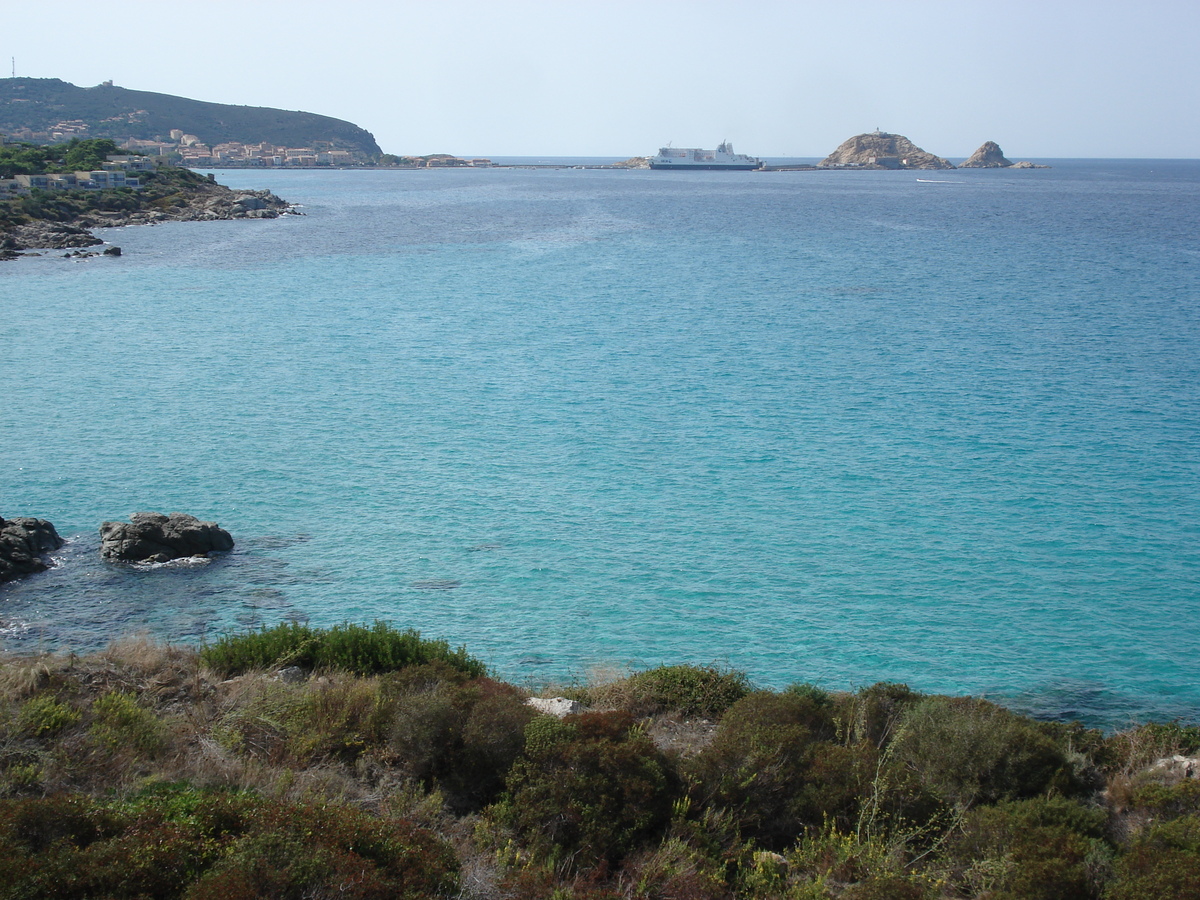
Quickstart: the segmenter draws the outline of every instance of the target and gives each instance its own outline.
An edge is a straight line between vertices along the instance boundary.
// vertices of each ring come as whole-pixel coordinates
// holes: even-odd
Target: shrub
[[[710,745],[685,763],[693,779],[692,800],[700,806],[712,805],[729,810],[746,836],[754,838],[770,848],[781,849],[792,843],[805,825],[820,825],[827,816],[848,820],[853,814],[865,765],[874,757],[872,747],[848,748],[831,742],[835,730],[829,711],[810,697],[762,692],[748,695],[727,710]]]
[[[110,805],[77,798],[53,798],[35,801],[0,801],[0,898],[62,900],[70,898],[218,898],[292,897],[407,898],[413,900],[446,896],[456,885],[456,864],[451,849],[425,830],[402,821],[377,819],[354,809],[256,800],[247,796],[211,794],[182,786],[165,786]]]
[[[377,674],[395,671],[410,666],[440,661],[471,677],[483,676],[487,672],[484,664],[469,656],[463,646],[453,651],[445,641],[422,639],[416,630],[399,631],[378,620],[372,627],[344,624],[325,630],[293,622],[245,634],[226,636],[201,651],[203,663],[219,674],[230,676],[257,669],[290,665],[311,669],[318,668],[340,669],[361,675]]]
[[[677,787],[668,761],[640,731],[632,728],[633,718],[624,712],[585,714],[568,718],[565,729],[551,727],[552,740],[529,739],[526,756],[516,762],[507,780],[507,793],[489,812],[493,820],[511,829],[536,858],[560,866],[566,871],[584,871],[616,862],[667,824]],[[546,716],[531,722],[528,729],[538,733]]]
[[[785,694],[810,700],[816,706],[820,708],[832,708],[834,704],[833,698],[828,692],[816,685],[809,683],[794,683],[783,689]]]
[[[1110,735],[1104,742],[1099,755],[1109,771],[1129,775],[1145,768],[1160,759],[1178,754],[1193,755],[1200,751],[1200,726],[1186,726],[1177,722],[1144,724]]]
[[[381,745],[385,739],[393,712],[393,704],[385,700],[377,679],[335,679],[328,683],[306,685],[293,709],[284,722],[288,732],[288,756],[301,763],[329,759],[351,763],[371,747]]]
[[[139,706],[134,696],[124,692],[109,692],[96,700],[92,708],[95,719],[89,731],[94,740],[113,751],[127,749],[137,754],[152,757],[160,753],[166,745],[166,727],[151,711]]]
[[[1116,875],[1105,896],[1105,900],[1200,900],[1200,816],[1193,815],[1153,826],[1138,836],[1116,863]]]
[[[495,800],[503,789],[505,777],[524,749],[526,728],[536,716],[515,688],[489,679],[480,679],[461,688],[459,692],[470,695],[472,701],[461,730],[461,743],[440,782],[448,791],[453,805],[460,810],[476,810]]]
[[[1150,812],[1156,820],[1172,819],[1191,814],[1200,814],[1200,781],[1193,779],[1184,779],[1173,785],[1151,782],[1141,784],[1133,789],[1131,806]]]
[[[44,737],[53,735],[78,722],[81,717],[80,713],[70,706],[46,695],[40,695],[32,698],[23,705],[18,717],[18,727],[26,733],[34,737]]]
[[[352,900],[415,900],[447,896],[456,885],[457,866],[450,848],[426,831],[403,822],[375,819],[353,809],[304,805],[264,804],[255,812],[251,829],[232,843],[220,861],[186,892],[187,900],[234,900],[264,897],[337,897]]]
[[[748,693],[749,685],[745,675],[740,672],[686,665],[659,667],[634,674],[628,678],[603,687],[594,692],[593,700],[596,704],[617,706],[640,716],[669,712],[687,716],[719,717],[734,703]]]
[[[893,745],[895,758],[916,774],[922,783],[947,802],[966,808],[974,803],[1033,796],[1053,787],[1074,791],[1070,767],[1063,751],[1029,721],[989,702],[972,698],[930,697],[909,708]]]
[[[635,885],[634,896],[651,900],[730,900],[733,895],[726,882],[724,867],[721,862],[679,836],[671,835],[653,850],[646,850],[627,861],[624,872]]]
[[[869,742],[881,747],[892,739],[908,708],[921,699],[921,695],[914,692],[903,683],[881,682],[861,690],[855,694],[842,697],[835,701],[834,717],[838,722],[841,735],[845,741]]]
[[[935,887],[921,878],[898,875],[885,875],[871,878],[850,886],[840,895],[840,900],[932,900],[937,894]]]
[[[947,850],[946,861],[951,868],[950,879],[973,895],[992,891],[988,896],[1028,900],[1090,900],[1098,894],[1098,878],[1110,852],[1103,842],[1108,817],[1104,812],[1065,798],[1039,798],[979,807],[968,812]]]

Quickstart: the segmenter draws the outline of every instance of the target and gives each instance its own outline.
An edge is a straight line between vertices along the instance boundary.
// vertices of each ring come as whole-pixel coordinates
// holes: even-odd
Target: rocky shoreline
[[[209,221],[243,219],[273,219],[288,214],[299,215],[292,205],[268,190],[235,190],[206,179],[196,181],[169,197],[148,195],[138,208],[117,210],[89,209],[62,221],[39,219],[0,228],[0,259],[15,259],[23,255],[41,255],[36,251],[55,250],[78,250],[107,243],[91,229],[185,221]],[[104,255],[120,256],[119,248],[111,247]],[[70,255],[101,255],[74,253]]]

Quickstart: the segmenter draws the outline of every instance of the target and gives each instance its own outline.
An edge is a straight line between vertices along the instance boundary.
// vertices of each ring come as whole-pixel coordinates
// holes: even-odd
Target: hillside
[[[1136,726],[1108,736],[1073,724],[1034,721],[982,699],[918,694],[902,684],[880,683],[846,694],[799,682],[779,693],[755,690],[743,673],[686,665],[660,666],[605,682],[571,685],[557,701],[495,679],[466,651],[382,624],[315,629],[295,622],[217,640],[200,651],[129,639],[100,654],[0,658],[0,900],[311,898],[372,900],[1186,900],[1200,897],[1199,728],[1178,723]]]
[[[382,153],[372,134],[348,121],[311,113],[269,108],[219,104],[152,92],[131,90],[106,83],[92,88],[82,88],[57,79],[0,78],[0,132],[20,136],[22,132],[52,132],[60,123],[77,122],[87,126],[81,137],[148,140],[164,139],[173,129],[195,135],[208,145],[232,141],[247,143],[262,142],[292,147],[307,147],[325,143],[336,149],[375,155]]]

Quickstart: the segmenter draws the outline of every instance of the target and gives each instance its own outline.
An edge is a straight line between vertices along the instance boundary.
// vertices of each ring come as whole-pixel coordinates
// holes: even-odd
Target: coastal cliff
[[[818,164],[822,167],[839,168],[900,169],[952,169],[956,167],[950,161],[930,153],[915,145],[906,136],[876,131],[854,136],[845,141],[832,153]]]

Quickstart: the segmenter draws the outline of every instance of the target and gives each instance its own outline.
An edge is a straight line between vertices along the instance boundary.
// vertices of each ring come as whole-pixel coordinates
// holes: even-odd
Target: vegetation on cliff
[[[107,83],[85,89],[58,79],[0,78],[0,132],[48,131],[61,121],[75,120],[85,123],[92,138],[160,140],[176,129],[197,135],[210,144],[234,141],[246,143],[265,142],[292,147],[310,146],[317,141],[327,143],[336,148],[376,155],[382,151],[371,133],[349,122],[313,113],[205,102],[161,93],[130,90]]]
[[[33,190],[0,202],[0,259],[12,259],[22,250],[85,247],[103,243],[86,229],[170,221],[242,218],[275,218],[288,208],[288,203],[266,191],[235,191],[189,169],[165,165],[136,172],[140,188],[122,187],[99,190]],[[110,140],[94,139],[49,146],[24,144],[0,147],[0,177],[98,169],[115,147]]]
[[[584,704],[585,712],[559,719],[531,710],[525,689],[490,678],[466,652],[379,625],[322,630],[293,625],[223,639],[200,651],[127,640],[98,655],[0,658],[0,898],[147,897],[557,898],[567,900],[766,898],[1148,900],[1200,897],[1200,781],[1187,776],[1186,765],[1154,763],[1200,750],[1200,729],[1176,724],[1140,726],[1109,736],[1074,725],[1032,721],[980,699],[926,696],[892,683],[839,694],[800,684],[779,693],[755,690],[742,675],[707,667],[669,666],[606,682],[558,689]]]
[[[39,145],[24,143],[9,145],[0,145],[0,178],[10,178],[19,174],[27,175],[100,169],[110,154],[122,153],[113,141],[106,139],[74,139],[66,143],[53,145]]]

